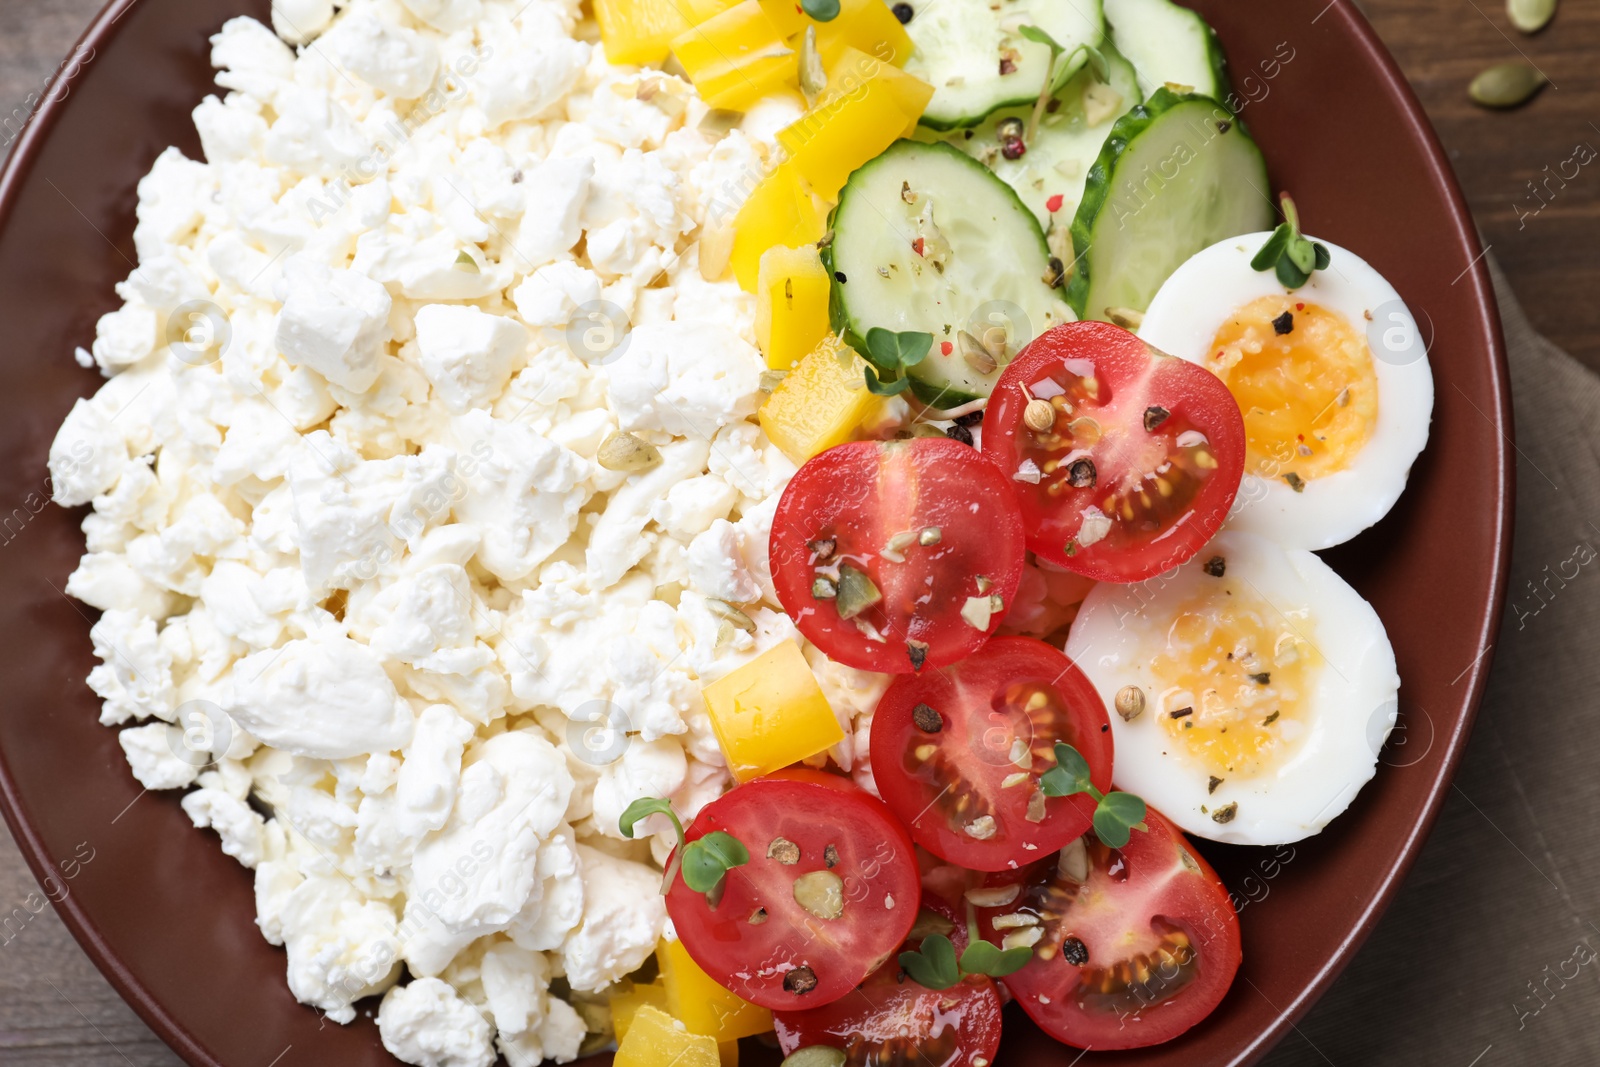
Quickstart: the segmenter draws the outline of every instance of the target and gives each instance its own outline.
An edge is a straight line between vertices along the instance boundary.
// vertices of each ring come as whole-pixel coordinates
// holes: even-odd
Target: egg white
[[[1281,548],[1262,538],[1241,532],[1223,532],[1188,563],[1162,576],[1128,586],[1101,582],[1087,597],[1070,631],[1065,650],[1092,681],[1110,710],[1123,686],[1139,686],[1147,696],[1146,709],[1130,722],[1111,710],[1115,748],[1114,779],[1117,788],[1138,795],[1190,834],[1229,843],[1265,845],[1293,842],[1315,834],[1341,813],[1375,772],[1378,754],[1395,720],[1399,682],[1393,650],[1378,615],[1363,598],[1311,551]],[[1303,731],[1276,762],[1249,776],[1226,777],[1213,793],[1208,786],[1213,769],[1171,742],[1158,695],[1165,688],[1150,664],[1166,647],[1168,632],[1182,605],[1222,581],[1206,573],[1205,562],[1218,555],[1225,561],[1226,577],[1259,596],[1323,657],[1298,708]],[[1238,804],[1233,820],[1220,825],[1211,814],[1231,803]]]
[[[1324,241],[1332,259],[1327,269],[1315,271],[1303,287],[1288,291],[1271,271],[1255,271],[1249,262],[1271,234],[1257,233],[1225,240],[1196,253],[1165,281],[1146,312],[1138,335],[1155,348],[1203,366],[1217,332],[1236,310],[1262,297],[1288,295],[1338,313],[1369,340],[1377,383],[1377,417],[1370,437],[1344,469],[1307,480],[1299,493],[1281,478],[1246,473],[1226,527],[1266,536],[1289,548],[1322,549],[1345,542],[1383,518],[1402,494],[1411,466],[1426,444],[1434,397],[1434,386],[1423,338],[1410,311],[1387,280],[1353,252]]]

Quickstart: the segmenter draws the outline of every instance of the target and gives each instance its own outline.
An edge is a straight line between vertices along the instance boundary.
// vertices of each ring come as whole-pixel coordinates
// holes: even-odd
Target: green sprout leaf
[[[1147,808],[1145,802],[1136,795],[1120,792],[1102,794],[1092,783],[1089,766],[1083,756],[1072,746],[1058,741],[1054,746],[1057,766],[1041,775],[1038,788],[1047,797],[1063,797],[1085,794],[1095,800],[1097,805],[1093,817],[1093,826],[1097,837],[1108,846],[1119,848],[1127,844],[1132,829],[1147,830],[1144,820]]]
[[[653,814],[664,814],[670,819],[676,832],[677,845],[665,870],[661,890],[662,895],[667,894],[676,875],[684,853],[685,836],[682,824],[672,808],[670,802],[662,798],[642,797],[632,802],[625,810],[619,820],[619,829],[625,837],[633,838],[636,823]]]
[[[750,859],[748,849],[734,837],[722,831],[712,831],[688,845],[684,850],[682,867],[684,884],[697,893],[714,894],[722,882],[728,870],[748,863]]]
[[[1065,50],[1048,32],[1036,25],[1029,24],[1020,26],[1017,32],[1026,39],[1037,43],[1046,45],[1051,51],[1052,61]]]
[[[830,22],[840,14],[840,0],[801,0],[801,5],[805,13],[814,20],[821,22]]]
[[[1004,950],[986,940],[973,940],[962,954],[959,965],[963,974],[974,975],[984,975],[994,978],[1000,978],[1016,972],[1032,960],[1033,952],[1031,948],[1021,946]]]
[[[1058,741],[1054,747],[1057,765],[1039,779],[1039,790],[1049,797],[1065,797],[1085,793],[1099,801],[1101,795],[1092,784],[1090,769],[1084,757],[1073,746]]]
[[[1143,822],[1147,809],[1145,802],[1137,796],[1121,792],[1114,792],[1104,797],[1099,803],[1093,817],[1093,824],[1096,835],[1105,844],[1114,848],[1120,848],[1126,845],[1133,829],[1147,830],[1147,825]]]
[[[875,373],[872,367],[864,367],[864,376],[867,389],[874,395],[883,396],[893,396],[905,391],[910,385],[909,379],[903,377],[890,380],[883,380]]]
[[[1277,227],[1251,260],[1251,267],[1257,271],[1273,270],[1281,284],[1292,290],[1304,285],[1314,271],[1326,269],[1331,261],[1331,255],[1323,244],[1309,240],[1301,234],[1298,212],[1290,195],[1283,193],[1281,199],[1285,221]]]
[[[915,981],[931,990],[942,991],[955,985],[962,979],[953,944],[949,938],[941,934],[934,934],[924,938],[919,951],[907,951],[900,953],[898,960],[900,967]]]
[[[867,359],[881,370],[892,373],[917,365],[927,356],[933,341],[933,334],[917,331],[897,332],[878,327],[868,329],[866,336]]]

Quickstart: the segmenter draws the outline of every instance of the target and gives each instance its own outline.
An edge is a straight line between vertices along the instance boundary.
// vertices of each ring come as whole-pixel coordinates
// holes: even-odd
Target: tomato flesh
[[[1201,1021],[1218,1005],[1229,988],[1242,958],[1237,914],[1220,879],[1167,819],[1150,809],[1144,831],[1134,830],[1126,847],[1112,850],[1087,834],[1083,840],[1088,876],[1080,882],[1071,862],[1052,857],[1019,877],[1013,874],[992,876],[993,880],[1020,884],[1019,896],[1009,904],[979,911],[980,934],[997,945],[1014,929],[996,928],[996,918],[1018,914],[1035,918],[1043,932],[1030,963],[1003,981],[1027,1014],[1050,1036],[1078,1048],[1133,1049],[1167,1041]]]
[[[781,1011],[774,1014],[775,1030],[784,1055],[816,1044],[844,1051],[846,1067],[983,1067],[994,1062],[1002,1031],[1001,1001],[996,983],[984,976],[969,976],[945,991],[930,990],[913,980],[892,959],[877,970],[855,992],[829,1005],[801,1011]],[[967,947],[964,922],[948,904],[934,896],[924,896],[924,915],[945,926],[958,954]],[[915,933],[905,947],[915,949],[921,944]]]
[[[1095,804],[1085,795],[1047,798],[1038,793],[1038,779],[1055,765],[1054,744],[1061,740],[1076,748],[1089,764],[1093,784],[1103,792],[1111,787],[1113,742],[1104,701],[1075,664],[1056,648],[1031,637],[996,637],[968,659],[952,666],[895,680],[875,710],[871,734],[873,775],[880,794],[921,846],[950,863],[975,870],[996,871],[1028,866],[1083,834],[1090,827]]]
[[[1246,442],[1241,414],[1226,386],[1207,369],[1157,352],[1128,331],[1107,323],[1084,321],[1057,326],[1028,345],[1005,370],[995,388],[984,419],[983,452],[1009,480],[1021,506],[1030,549],[1042,557],[1097,581],[1138,582],[1181,564],[1197,552],[1225,521],[1242,478]]]
[[[745,783],[705,807],[685,834],[691,842],[715,830],[733,835],[750,851],[749,863],[728,870],[715,904],[676,877],[667,895],[667,909],[685,949],[710,976],[747,1001],[772,1009],[799,1009],[827,1004],[849,993],[898,949],[917,917],[921,893],[917,863],[910,838],[882,803],[840,776],[792,769]],[[836,915],[815,906],[830,881],[842,904]]]
[[[776,511],[768,550],[778,598],[801,632],[831,658],[858,669],[901,674],[955,662],[979,648],[1000,624],[1020,581],[1025,551],[1021,515],[1004,477],[973,448],[947,438],[846,443],[809,460],[788,484]],[[868,589],[879,598],[862,606],[861,589]]]

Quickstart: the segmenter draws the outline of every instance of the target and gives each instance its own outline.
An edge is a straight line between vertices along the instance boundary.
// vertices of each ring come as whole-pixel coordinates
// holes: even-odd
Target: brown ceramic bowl
[[[207,38],[231,14],[267,15],[268,0],[117,0],[97,19],[0,179],[0,437],[0,565],[0,655],[0,806],[37,876],[50,876],[64,921],[123,996],[190,1063],[209,1067],[392,1066],[368,1017],[344,1028],[295,1003],[284,985],[285,959],[254,928],[251,877],[183,816],[174,794],[142,796],[89,689],[91,612],[61,593],[83,546],[77,515],[47,505],[46,452],[62,416],[99,379],[73,362],[73,347],[91,342],[96,317],[118,305],[112,286],[131,271],[135,183],[168,144],[201,158],[189,111],[212,87]],[[1249,124],[1266,153],[1275,187],[1291,188],[1312,231],[1361,253],[1394,283],[1426,328],[1431,323],[1437,395],[1432,438],[1395,513],[1333,557],[1335,565],[1376,607],[1391,635],[1404,681],[1400,723],[1377,777],[1330,830],[1275,861],[1274,850],[1207,846],[1203,851],[1247,904],[1242,913],[1245,963],[1221,1008],[1190,1033],[1160,1048],[1072,1060],[1137,1067],[1248,1064],[1262,1056],[1329,985],[1370,931],[1417,854],[1461,754],[1483,687],[1507,570],[1513,475],[1506,366],[1492,292],[1468,212],[1428,123],[1392,61],[1349,0],[1202,0],[1198,5],[1220,32]],[[1018,1015],[1002,1049],[1002,1064],[1066,1063],[1075,1054],[1041,1036]]]

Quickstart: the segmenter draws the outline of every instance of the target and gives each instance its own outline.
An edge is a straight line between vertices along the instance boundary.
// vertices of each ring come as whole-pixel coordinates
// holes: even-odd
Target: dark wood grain
[[[1564,0],[1552,25],[1534,37],[1522,36],[1508,24],[1501,0],[1367,0],[1363,8],[1412,83],[1445,145],[1485,240],[1501,264],[1536,329],[1591,368],[1600,369],[1600,301],[1594,297],[1600,276],[1600,154],[1600,84],[1600,5],[1590,0]],[[1487,64],[1524,58],[1544,72],[1552,84],[1526,107],[1502,113],[1489,113],[1469,102],[1465,86]],[[1579,146],[1586,146],[1593,159],[1586,167],[1570,162],[1561,175]]]
[[[1594,829],[1597,704],[1560,708],[1532,702],[1517,673],[1544,656],[1554,673],[1579,655],[1577,638],[1593,632],[1600,600],[1593,586],[1578,586],[1553,604],[1530,636],[1513,617],[1477,735],[1435,832],[1398,900],[1345,977],[1267,1062],[1273,1066],[1421,1064],[1472,1067],[1527,1063],[1590,1065],[1600,1044],[1600,967],[1589,965],[1576,980],[1549,982],[1581,938],[1600,950],[1600,833]],[[1600,143],[1600,3],[1568,0],[1552,27],[1533,39],[1520,36],[1492,0],[1369,0],[1363,6],[1419,93],[1456,168],[1479,225],[1536,328],[1592,368],[1600,369],[1600,158],[1573,173],[1574,149]],[[143,1026],[84,957],[43,899],[8,836],[0,828],[0,918],[13,917],[0,936],[0,1061],[11,1067],[175,1067],[180,1061]],[[1539,438],[1545,412],[1531,405],[1550,368],[1541,361],[1520,371],[1518,415],[1525,452],[1512,612],[1523,584],[1566,556],[1565,544],[1600,516],[1556,508],[1568,495],[1556,444]],[[97,9],[100,0],[0,0],[0,153],[6,151],[52,71]],[[1547,73],[1553,84],[1526,109],[1488,114],[1467,102],[1465,85],[1480,68],[1520,53]],[[1530,981],[1548,991],[1531,1001]]]

